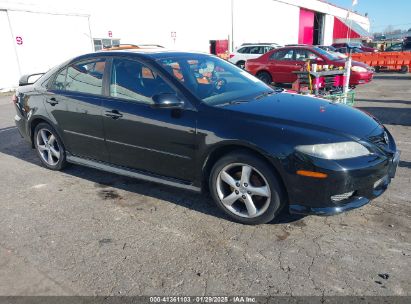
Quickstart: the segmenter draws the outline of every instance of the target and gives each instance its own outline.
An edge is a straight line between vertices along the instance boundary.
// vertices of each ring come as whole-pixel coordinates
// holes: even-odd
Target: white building
[[[45,71],[70,57],[100,49],[102,45],[122,43],[147,44],[157,44],[174,49],[210,52],[210,40],[229,40],[229,45],[235,48],[245,42],[275,42],[279,44],[291,44],[300,43],[329,45],[336,40],[346,38],[348,31],[351,38],[360,38],[366,34],[370,26],[368,18],[348,11],[320,0],[146,0],[135,1],[121,0],[107,2],[95,0],[72,0],[67,2],[50,0],[21,0],[17,3],[7,0],[0,0],[0,38],[2,42],[0,57],[0,89],[15,87],[20,75]]]

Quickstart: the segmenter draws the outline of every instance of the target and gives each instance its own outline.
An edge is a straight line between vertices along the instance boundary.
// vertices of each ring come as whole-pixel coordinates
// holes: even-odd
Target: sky
[[[367,13],[371,23],[371,32],[381,32],[385,30],[387,26],[392,25],[394,29],[411,29],[411,0],[358,0],[358,4],[354,8],[357,12],[363,14]],[[352,4],[352,0],[327,0],[327,2],[346,8],[350,8]]]

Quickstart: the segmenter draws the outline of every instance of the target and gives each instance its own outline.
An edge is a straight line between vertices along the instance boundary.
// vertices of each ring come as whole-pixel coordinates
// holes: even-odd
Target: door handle
[[[117,119],[122,117],[124,115],[122,114],[117,110],[110,110],[112,111],[107,111],[105,112],[105,116],[110,117],[114,119]]]
[[[53,98],[46,99],[46,102],[50,104],[52,106],[56,106],[54,105],[58,104],[58,100],[57,102],[56,98],[52,97]]]

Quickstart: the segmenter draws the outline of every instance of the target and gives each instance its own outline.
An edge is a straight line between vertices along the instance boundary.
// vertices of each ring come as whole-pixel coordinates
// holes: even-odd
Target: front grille
[[[354,191],[350,192],[339,194],[332,196],[331,195],[331,200],[334,202],[339,202],[345,200],[349,198],[353,195]]]
[[[385,176],[378,180],[374,183],[374,189],[378,189],[385,186],[389,181],[389,178],[387,174],[386,176]]]

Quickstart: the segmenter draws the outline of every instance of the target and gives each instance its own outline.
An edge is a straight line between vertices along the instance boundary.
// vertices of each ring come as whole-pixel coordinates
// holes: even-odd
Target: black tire
[[[236,65],[238,67],[242,69],[245,69],[245,61],[241,60],[237,62]]]
[[[271,83],[272,85],[272,79],[271,75],[267,72],[264,71],[258,72],[256,76],[258,76],[256,77],[265,83],[270,85]]]
[[[43,165],[49,169],[58,171],[63,169],[67,165],[65,148],[63,142],[56,132],[52,126],[47,123],[39,123],[34,130],[34,134],[33,139],[35,148],[38,155]],[[49,153],[43,150],[39,148],[39,142],[37,139],[40,131],[45,131],[49,133],[54,136],[53,144],[48,144],[48,146],[53,146],[54,150],[59,152],[59,158],[56,158],[53,154],[53,161],[55,161],[55,164],[51,164],[46,161],[44,155]]]
[[[409,70],[408,66],[405,66],[405,65],[401,67],[400,72],[400,73],[405,74],[409,72]]]
[[[218,206],[229,216],[235,221],[244,224],[250,225],[263,224],[272,221],[281,210],[285,203],[284,191],[279,179],[267,162],[246,151],[238,151],[226,155],[219,159],[212,168],[209,180],[209,187],[212,197]],[[267,203],[268,207],[261,208],[261,214],[256,213],[255,217],[242,216],[234,213],[225,206],[219,196],[219,193],[217,189],[219,187],[218,183],[225,184],[220,179],[220,172],[231,165],[235,166],[238,164],[250,166],[256,171],[252,171],[250,181],[250,188],[252,182],[253,174],[262,175],[269,187],[270,198],[266,198],[265,206]],[[231,205],[239,204],[240,208],[242,203],[245,208],[245,202],[240,198]],[[227,192],[235,192],[231,187]],[[253,197],[261,198],[258,195]]]
[[[375,70],[376,73],[380,73],[381,71],[380,67],[379,66],[375,66],[374,70]]]

